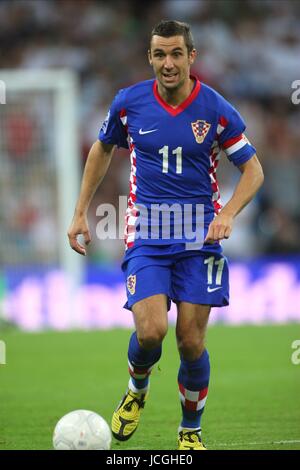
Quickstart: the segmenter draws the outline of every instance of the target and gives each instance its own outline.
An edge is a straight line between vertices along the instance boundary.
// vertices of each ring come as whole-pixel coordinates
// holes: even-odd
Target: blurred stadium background
[[[194,71],[202,80],[214,87],[237,106],[248,124],[247,135],[256,147],[265,171],[265,184],[253,203],[237,218],[232,238],[224,243],[226,253],[231,261],[231,306],[215,312],[211,321],[264,323],[300,320],[300,161],[299,157],[300,141],[299,127],[300,107],[292,103],[292,83],[299,78],[300,34],[300,6],[298,1],[264,0],[235,1],[173,0],[144,2],[142,7],[140,1],[52,0],[1,0],[0,5],[0,78],[6,85],[6,105],[0,105],[0,218],[1,222],[0,267],[0,317],[2,322],[15,323],[27,330],[37,330],[49,327],[64,329],[74,326],[87,328],[131,325],[131,317],[122,308],[125,293],[119,265],[123,250],[123,240],[97,240],[96,227],[100,219],[96,214],[97,205],[110,202],[118,208],[119,196],[128,194],[129,161],[126,151],[119,151],[113,160],[109,173],[93,201],[89,215],[93,241],[85,261],[70,250],[65,235],[72,216],[83,166],[89,149],[97,135],[116,90],[152,76],[152,70],[147,63],[146,54],[151,27],[161,18],[178,18],[191,23],[199,55]],[[238,174],[224,158],[218,175],[224,203],[230,195]]]
[[[0,338],[7,341],[11,366],[6,369],[6,386],[2,388],[7,404],[2,410],[2,424],[6,420],[9,431],[0,448],[15,448],[14,430],[20,423],[11,419],[17,397],[12,391],[25,386],[25,407],[35,406],[49,433],[55,421],[43,415],[55,405],[57,416],[77,406],[76,396],[71,397],[75,381],[66,386],[69,401],[64,401],[59,391],[65,370],[60,361],[71,333],[67,333],[63,344],[48,333],[40,340],[29,332],[78,329],[94,330],[133,326],[130,314],[124,310],[125,292],[120,266],[123,250],[123,240],[97,240],[96,227],[100,219],[95,213],[99,204],[110,203],[118,208],[119,196],[128,194],[129,163],[127,153],[121,149],[115,155],[108,173],[90,208],[89,219],[93,241],[84,260],[69,248],[66,234],[73,212],[85,159],[117,90],[153,76],[146,57],[150,30],[162,18],[185,20],[191,24],[198,53],[198,59],[193,70],[200,79],[215,88],[239,109],[248,125],[247,136],[256,147],[265,171],[265,184],[255,199],[236,220],[232,238],[223,244],[231,266],[231,306],[214,311],[210,324],[233,325],[261,325],[258,332],[239,330],[241,344],[234,340],[234,333],[213,328],[212,345],[221,347],[221,338],[227,338],[233,349],[224,356],[224,366],[239,378],[247,358],[247,367],[262,365],[261,374],[252,379],[253,395],[247,383],[249,406],[256,398],[256,383],[265,391],[264,406],[268,407],[270,389],[261,381],[272,368],[272,377],[268,385],[279,399],[278,380],[285,384],[285,394],[281,394],[276,415],[289,403],[290,407],[283,419],[299,449],[299,421],[294,411],[299,389],[299,367],[291,366],[292,341],[300,338],[300,137],[299,129],[300,106],[292,103],[293,82],[300,79],[300,2],[295,0],[162,0],[158,1],[36,0],[0,0],[0,84],[6,86],[6,105],[0,100]],[[222,199],[226,203],[239,174],[224,157],[218,172]],[[100,337],[91,336],[80,353],[83,371],[92,358],[90,369],[96,368],[101,353],[94,354]],[[32,439],[21,443],[21,448],[32,448],[32,442],[44,436],[36,448],[47,448],[44,428],[35,416],[31,424]],[[114,361],[124,358],[128,335],[119,337],[120,332],[102,344],[118,343],[123,352]],[[57,381],[47,383],[47,394],[36,377],[43,377],[43,363]],[[111,376],[107,386],[113,400],[119,400],[120,384],[115,388],[116,376]],[[231,385],[219,369],[224,394],[231,397]],[[285,324],[282,338],[278,330],[264,330],[264,324]],[[79,384],[82,393],[90,394],[91,375]],[[233,348],[245,345],[248,337],[250,342],[238,362]],[[259,353],[250,361],[255,344],[266,351],[265,363]],[[80,340],[75,336],[73,345],[66,353],[76,354]],[[31,366],[31,360],[36,362],[42,343],[46,348],[38,364]],[[227,440],[220,427],[213,439]],[[112,404],[104,402],[104,411],[109,419]],[[29,333],[9,336],[16,328]],[[126,368],[120,365],[120,372],[126,384]],[[175,310],[170,311],[170,322],[175,323]],[[75,362],[65,366],[76,372]],[[242,424],[249,429],[251,416]],[[232,407],[236,406],[236,396],[232,395]],[[243,432],[235,423],[237,435]],[[281,370],[275,368],[275,356]],[[108,373],[109,367],[103,363],[103,369]],[[257,417],[264,410],[257,407]],[[51,386],[56,389],[50,398]],[[213,422],[219,424],[217,413]],[[96,381],[91,390],[96,393]],[[282,437],[278,429],[277,442]]]

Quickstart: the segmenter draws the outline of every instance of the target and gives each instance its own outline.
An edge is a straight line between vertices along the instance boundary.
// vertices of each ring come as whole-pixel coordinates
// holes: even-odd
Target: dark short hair
[[[189,54],[194,48],[194,42],[190,27],[187,23],[181,22],[174,20],[162,20],[154,27],[151,33],[150,44],[151,46],[152,36],[156,35],[164,37],[180,36],[184,37],[185,44]]]

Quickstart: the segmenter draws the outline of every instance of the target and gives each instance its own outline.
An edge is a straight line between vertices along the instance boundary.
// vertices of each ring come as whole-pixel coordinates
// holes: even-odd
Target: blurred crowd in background
[[[265,171],[265,183],[254,201],[237,217],[232,238],[224,243],[226,254],[237,259],[264,254],[292,254],[300,252],[300,106],[292,103],[292,83],[300,78],[300,2],[293,0],[167,0],[155,1],[125,0],[115,1],[81,0],[0,0],[0,69],[12,69],[69,68],[78,74],[80,86],[79,114],[82,167],[91,145],[97,138],[99,130],[112,100],[118,89],[131,85],[138,81],[154,77],[147,60],[147,52],[151,29],[162,19],[176,19],[190,23],[199,57],[192,70],[202,81],[215,88],[237,107],[247,123],[247,136],[256,149]],[[96,206],[104,201],[118,205],[118,196],[128,194],[129,162],[127,151],[119,150],[115,155],[108,173],[91,206],[90,219],[92,233],[97,223]],[[92,260],[102,261],[119,259],[123,252],[123,241],[106,241],[92,244],[88,251]],[[224,157],[219,170],[219,181],[223,203],[229,198],[240,174]],[[30,228],[31,222],[41,230],[31,240],[39,244],[47,232],[53,235],[55,224],[43,223],[33,216],[25,219],[24,215],[13,224],[13,231],[20,231],[20,239]],[[22,127],[20,149],[12,134],[11,151],[17,155],[24,152],[24,134],[28,141],[28,133]],[[11,200],[9,205],[2,203],[0,212],[14,204]],[[39,199],[38,189],[33,199]],[[41,183],[40,191],[46,191]]]

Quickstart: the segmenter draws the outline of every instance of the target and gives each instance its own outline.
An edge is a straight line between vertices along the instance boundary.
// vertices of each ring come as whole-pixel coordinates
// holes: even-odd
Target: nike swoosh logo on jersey
[[[222,288],[223,287],[219,287],[213,288],[208,287],[207,290],[208,293],[211,293],[218,290]]]
[[[143,131],[142,128],[139,130],[139,134],[142,135],[154,132],[158,130],[158,129],[149,130],[147,131]]]

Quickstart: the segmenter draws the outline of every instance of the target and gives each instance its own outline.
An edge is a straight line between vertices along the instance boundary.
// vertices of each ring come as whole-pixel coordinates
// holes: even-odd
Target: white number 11
[[[182,147],[178,147],[172,151],[172,155],[176,155],[176,173],[181,175],[182,171]],[[163,154],[163,161],[162,172],[164,173],[168,173],[169,150],[169,146],[166,145],[160,149],[159,150],[159,154]]]
[[[212,257],[206,258],[203,263],[208,265],[207,274],[207,281],[208,285],[213,284],[213,268],[214,266],[218,266],[215,282],[216,285],[221,285],[224,265],[225,260],[226,259],[222,258],[216,261],[214,256],[210,256]]]

